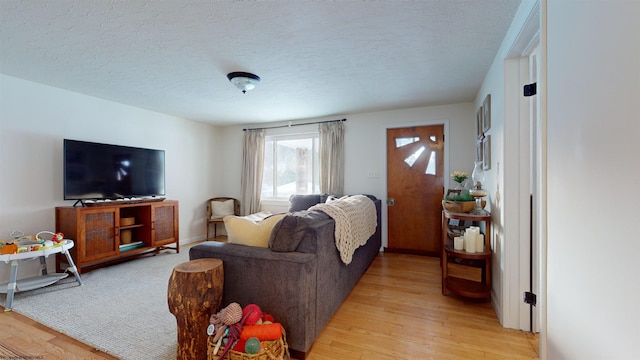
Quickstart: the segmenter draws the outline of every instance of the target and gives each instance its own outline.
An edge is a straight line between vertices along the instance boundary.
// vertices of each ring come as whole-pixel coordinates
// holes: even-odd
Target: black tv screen
[[[146,196],[165,196],[165,157],[164,150],[158,150],[106,144],[64,139],[64,200],[100,199],[116,199]]]

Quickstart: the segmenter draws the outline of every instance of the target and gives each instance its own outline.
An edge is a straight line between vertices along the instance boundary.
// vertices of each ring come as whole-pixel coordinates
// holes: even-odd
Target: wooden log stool
[[[170,312],[177,318],[177,359],[192,360],[207,359],[208,340],[207,328],[210,322],[210,316],[218,312],[221,306],[224,280],[223,263],[220,259],[205,258],[185,262],[175,266],[168,283],[168,303]]]

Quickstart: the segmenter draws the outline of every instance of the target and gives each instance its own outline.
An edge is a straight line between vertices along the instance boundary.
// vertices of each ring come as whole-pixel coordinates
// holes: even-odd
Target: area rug
[[[176,319],[169,311],[167,299],[168,282],[174,266],[188,260],[188,248],[183,248],[178,255],[173,251],[165,251],[153,256],[147,256],[123,263],[91,271],[81,275],[84,284],[79,286],[72,275],[53,285],[40,289],[16,293],[14,299],[13,310],[45,325],[123,360],[167,360],[176,358],[176,344],[177,338]],[[0,301],[4,306],[6,294],[1,294]]]

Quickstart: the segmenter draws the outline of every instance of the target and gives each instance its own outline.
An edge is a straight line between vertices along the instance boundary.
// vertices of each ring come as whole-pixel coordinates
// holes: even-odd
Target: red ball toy
[[[254,325],[258,323],[262,316],[262,312],[259,306],[255,304],[249,304],[243,309],[242,316],[245,320],[244,324],[247,325]]]

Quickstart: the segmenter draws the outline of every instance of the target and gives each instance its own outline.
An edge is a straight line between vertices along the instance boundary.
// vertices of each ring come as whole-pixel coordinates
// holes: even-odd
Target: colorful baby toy
[[[14,239],[8,242],[0,241],[0,254],[5,255],[16,254],[26,252],[37,251],[64,245],[64,234],[60,232],[55,233],[47,231],[42,231],[33,236],[34,235],[25,236],[23,232],[15,230],[8,235]],[[39,236],[44,233],[52,234],[51,240],[45,240]]]

